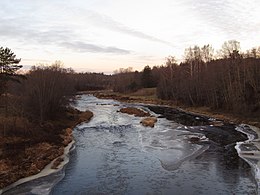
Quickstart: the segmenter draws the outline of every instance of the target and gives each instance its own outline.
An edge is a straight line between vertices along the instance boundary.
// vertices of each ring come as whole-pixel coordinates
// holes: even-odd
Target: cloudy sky
[[[22,61],[22,65],[33,65],[39,63],[49,64],[57,60],[62,61],[66,67],[71,67],[78,71],[92,71],[110,73],[119,68],[132,67],[140,71],[145,65],[159,65],[164,63],[165,57],[172,55],[181,60],[185,48],[195,45],[202,46],[209,43],[216,49],[220,48],[224,41],[236,39],[241,42],[242,51],[255,46],[260,46],[260,0],[254,0],[11,0],[0,0],[0,16],[1,20],[0,27],[0,46],[11,48]]]

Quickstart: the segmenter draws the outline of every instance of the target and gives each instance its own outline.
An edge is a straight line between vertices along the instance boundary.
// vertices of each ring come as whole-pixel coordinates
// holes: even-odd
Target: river
[[[249,165],[242,159],[233,152],[230,156],[226,146],[221,146],[209,132],[218,128],[211,125],[192,126],[182,125],[172,120],[169,120],[157,113],[154,113],[150,110],[155,110],[144,105],[121,103],[114,100],[109,100],[99,99],[91,95],[78,95],[74,105],[78,109],[84,111],[87,109],[93,112],[94,116],[89,123],[82,123],[74,129],[75,149],[71,151],[69,163],[61,170],[57,173],[23,184],[5,193],[6,194],[50,194],[57,195],[61,194],[65,195],[80,194],[106,195],[111,194],[115,195],[124,194],[142,195],[161,194],[183,194],[187,195],[192,194],[257,194],[257,185],[252,171]],[[126,106],[138,107],[150,112],[159,118],[154,128],[144,127],[140,124],[140,118],[118,112],[119,109]],[[188,140],[193,136],[201,138],[202,142],[198,143],[193,143]],[[236,142],[229,144],[234,149]]]

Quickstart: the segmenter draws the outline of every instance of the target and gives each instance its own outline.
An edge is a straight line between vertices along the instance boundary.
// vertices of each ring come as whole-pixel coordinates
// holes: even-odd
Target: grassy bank
[[[37,174],[48,164],[53,160],[60,156],[64,153],[64,149],[73,139],[72,132],[72,128],[84,121],[88,121],[93,117],[93,113],[89,111],[83,112],[70,108],[68,108],[59,118],[54,121],[47,121],[42,124],[31,122],[26,118],[18,117],[12,117],[0,116],[0,128],[1,132],[0,137],[0,189],[9,185],[22,178]],[[57,162],[55,162],[53,168],[55,169],[63,159],[58,158]]]
[[[247,116],[230,112],[225,110],[215,110],[209,107],[194,107],[188,106],[176,101],[166,100],[162,100],[156,97],[156,88],[146,88],[148,89],[143,89],[136,91],[138,92],[124,94],[120,93],[113,92],[108,90],[95,92],[93,93],[96,97],[108,99],[110,98],[125,102],[134,103],[143,103],[148,104],[163,105],[181,109],[185,111],[195,113],[200,115],[204,115],[229,122],[239,124],[243,123],[251,125],[258,127],[260,127],[260,116],[255,116],[253,117],[249,115]]]

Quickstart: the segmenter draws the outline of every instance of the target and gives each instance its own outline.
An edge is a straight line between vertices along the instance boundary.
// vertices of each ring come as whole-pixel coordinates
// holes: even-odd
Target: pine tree
[[[23,65],[17,65],[20,63],[21,59],[17,59],[13,52],[10,50],[12,49],[0,47],[0,80],[1,84],[0,89],[0,95],[6,92],[7,88],[7,86],[6,85],[9,80],[18,81],[16,77],[17,77],[16,72],[18,70],[23,67],[21,66]]]
[[[0,47],[0,96],[3,94],[5,94],[5,114],[7,117],[7,85],[8,81],[14,81],[19,82],[19,80],[20,79],[16,78],[20,76],[16,74],[16,71],[23,67],[21,66],[23,65],[17,65],[20,63],[21,59],[17,59],[15,54],[10,50],[12,49]]]

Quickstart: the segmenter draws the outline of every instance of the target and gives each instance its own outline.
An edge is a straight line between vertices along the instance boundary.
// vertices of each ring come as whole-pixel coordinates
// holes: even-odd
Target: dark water
[[[94,118],[88,123],[83,123],[74,130],[74,135],[76,142],[76,148],[71,152],[70,161],[67,165],[64,170],[56,174],[43,178],[38,184],[45,183],[50,183],[45,187],[40,185],[36,190],[33,184],[26,184],[33,189],[27,190],[27,194],[49,194],[51,189],[51,194],[66,194],[70,195],[75,194],[111,194],[115,195],[120,194],[146,195],[157,194],[183,194],[187,195],[192,194],[257,194],[255,180],[250,167],[245,161],[239,158],[230,158],[225,155],[224,158],[220,150],[212,149],[207,138],[201,133],[189,130],[190,128],[168,120],[164,118],[160,118],[154,128],[146,128],[141,126],[140,122],[140,118],[117,112],[118,109],[126,105],[112,100],[101,100],[91,96],[83,95],[78,97],[76,107],[81,110],[90,109],[94,114]],[[188,138],[195,135],[205,141],[205,144],[201,144],[191,143]],[[64,178],[53,188],[53,184],[62,178],[64,172],[65,174]],[[18,187],[18,192],[25,192],[23,185]],[[114,105],[119,103],[119,107]]]

